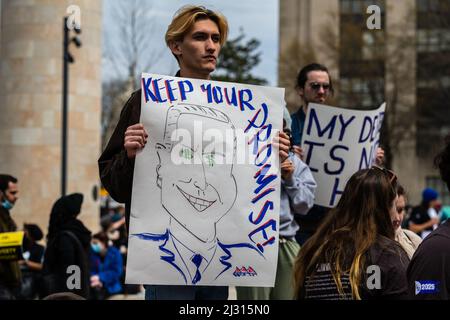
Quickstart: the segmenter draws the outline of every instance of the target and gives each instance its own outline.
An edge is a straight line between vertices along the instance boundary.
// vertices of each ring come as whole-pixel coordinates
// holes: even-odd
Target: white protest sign
[[[180,78],[151,74],[142,74],[141,121],[149,134],[148,143],[141,153],[136,156],[132,196],[126,282],[141,284],[272,286],[274,286],[278,253],[278,236],[280,201],[280,183],[278,151],[273,147],[272,140],[282,128],[282,119],[284,103],[284,89],[194,79]]]
[[[385,110],[385,102],[376,110],[358,110],[346,109],[310,103],[306,117],[301,144],[304,149],[305,161],[309,166],[318,185],[315,202],[316,204],[327,207],[334,207],[338,202],[348,180],[356,171],[370,167],[374,161],[379,143],[379,138]]]

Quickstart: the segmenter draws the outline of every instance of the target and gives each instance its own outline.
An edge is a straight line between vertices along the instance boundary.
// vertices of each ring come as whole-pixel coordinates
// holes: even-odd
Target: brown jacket
[[[100,178],[103,185],[113,199],[120,203],[125,203],[126,215],[126,223],[128,229],[129,227],[130,207],[133,181],[134,165],[134,159],[130,160],[127,156],[124,146],[124,138],[126,129],[130,126],[139,123],[141,108],[141,88],[133,93],[123,108],[117,125],[105,149],[101,155],[98,161]]]

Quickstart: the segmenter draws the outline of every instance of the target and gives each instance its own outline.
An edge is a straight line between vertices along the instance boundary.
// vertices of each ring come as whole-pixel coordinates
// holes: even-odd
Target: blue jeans
[[[167,285],[144,285],[145,291],[145,299],[148,300],[228,300],[228,287],[220,286],[189,286],[175,285],[171,286]]]

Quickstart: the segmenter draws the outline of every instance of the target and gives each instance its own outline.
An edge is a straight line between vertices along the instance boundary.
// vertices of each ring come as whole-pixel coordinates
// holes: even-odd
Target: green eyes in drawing
[[[203,156],[203,161],[206,166],[210,167],[214,167],[215,163],[216,165],[215,153],[211,152],[212,153],[204,153]],[[179,156],[187,160],[192,160],[194,157],[194,153],[192,149],[183,147],[184,148],[181,148],[179,152]]]

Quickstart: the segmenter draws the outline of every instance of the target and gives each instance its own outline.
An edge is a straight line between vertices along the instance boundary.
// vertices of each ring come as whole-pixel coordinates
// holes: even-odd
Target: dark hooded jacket
[[[21,282],[21,274],[19,266],[18,261],[0,261],[0,285],[7,287],[11,290],[18,287]],[[7,232],[12,232],[17,230],[16,224],[11,217],[9,211],[0,205],[0,233]]]
[[[83,194],[75,193],[60,198],[54,204],[51,212],[47,238],[47,248],[44,259],[44,276],[53,275],[52,281],[56,282],[50,287],[44,295],[51,294],[57,292],[65,292],[70,291],[83,297],[87,298],[89,294],[89,253],[91,233],[77,217],[81,210],[81,206],[83,201]],[[77,283],[77,270],[69,267],[74,266],[79,267],[81,277]]]

